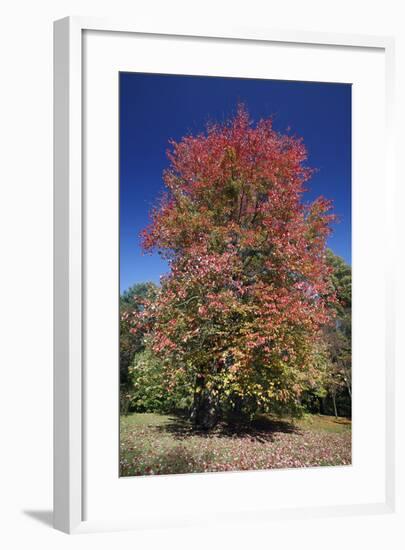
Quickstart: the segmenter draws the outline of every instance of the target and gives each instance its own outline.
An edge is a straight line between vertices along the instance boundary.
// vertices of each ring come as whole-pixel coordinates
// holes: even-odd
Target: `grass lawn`
[[[246,427],[230,427],[224,423],[219,425],[210,433],[195,431],[187,420],[178,416],[147,413],[135,413],[121,417],[120,468],[120,476],[186,473],[217,472],[223,471],[342,465],[351,464],[351,421],[344,418],[316,415],[308,415],[299,420],[289,421],[262,416]]]

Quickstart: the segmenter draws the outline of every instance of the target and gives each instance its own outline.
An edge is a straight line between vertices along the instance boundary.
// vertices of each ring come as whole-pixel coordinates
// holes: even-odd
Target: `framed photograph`
[[[55,104],[54,250],[55,254],[54,411],[54,527],[70,532],[203,524],[218,521],[328,516],[394,512],[395,506],[394,430],[393,267],[393,39],[387,38],[255,30],[160,29],[86,18],[68,18],[55,22],[54,48]]]

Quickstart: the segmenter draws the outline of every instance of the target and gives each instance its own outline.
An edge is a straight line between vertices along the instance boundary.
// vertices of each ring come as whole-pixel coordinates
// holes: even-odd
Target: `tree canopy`
[[[173,391],[180,380],[187,380],[194,393],[193,417],[198,425],[209,427],[215,423],[222,407],[237,407],[241,404],[265,407],[293,406],[304,390],[315,384],[318,376],[317,357],[322,330],[336,313],[336,291],[330,277],[333,267],[326,251],[326,241],[333,218],[330,202],[321,196],[308,205],[303,203],[304,185],[313,172],[306,164],[307,152],[301,139],[275,131],[270,118],[253,125],[245,108],[241,105],[234,119],[222,125],[211,124],[203,134],[186,136],[179,142],[172,142],[168,155],[170,165],[163,175],[166,192],[153,210],[151,225],[141,234],[145,251],[157,250],[170,262],[170,273],[162,279],[160,290],[150,299],[144,299],[132,318],[132,332],[142,331],[151,350],[162,362],[169,391]]]

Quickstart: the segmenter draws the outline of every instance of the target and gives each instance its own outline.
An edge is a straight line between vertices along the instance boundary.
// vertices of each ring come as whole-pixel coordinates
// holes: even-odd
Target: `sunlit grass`
[[[316,431],[322,431],[334,433],[351,433],[351,420],[343,417],[339,417],[320,415],[307,414],[301,419],[295,420],[294,423],[301,428]]]

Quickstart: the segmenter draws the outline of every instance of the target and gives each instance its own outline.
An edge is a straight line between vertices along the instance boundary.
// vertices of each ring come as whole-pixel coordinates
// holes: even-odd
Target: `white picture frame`
[[[54,160],[54,316],[55,320],[54,341],[54,524],[56,528],[69,533],[109,529],[136,528],[150,526],[197,523],[197,518],[179,516],[179,522],[173,522],[173,518],[148,519],[147,514],[140,521],[130,518],[104,517],[89,520],[84,517],[87,497],[84,490],[84,481],[87,473],[85,452],[88,429],[84,427],[85,408],[83,404],[88,390],[83,368],[83,360],[86,341],[84,332],[83,267],[87,251],[83,245],[84,218],[85,214],[83,183],[84,164],[83,133],[83,88],[85,79],[83,61],[84,32],[105,32],[144,36],[174,37],[178,40],[194,37],[203,41],[216,40],[237,42],[290,44],[296,47],[310,45],[334,49],[345,48],[349,51],[364,50],[379,50],[384,57],[385,71],[384,79],[385,103],[384,193],[387,204],[385,238],[394,232],[392,216],[395,193],[393,161],[393,113],[394,43],[393,38],[255,29],[227,29],[137,28],[137,24],[79,17],[72,17],[55,22],[54,47],[54,119],[55,129]],[[264,508],[255,510],[255,519],[331,516],[376,513],[391,513],[395,511],[395,467],[394,454],[395,432],[394,340],[393,251],[388,244],[386,254],[388,268],[385,272],[385,362],[384,366],[385,398],[384,496],[377,501],[330,505],[274,509],[270,512]],[[170,480],[171,488],[177,483],[187,484],[186,475],[180,480]],[[233,483],[240,483],[239,478],[233,476]],[[158,492],[157,480],[152,480]],[[211,521],[208,516],[201,521]]]

